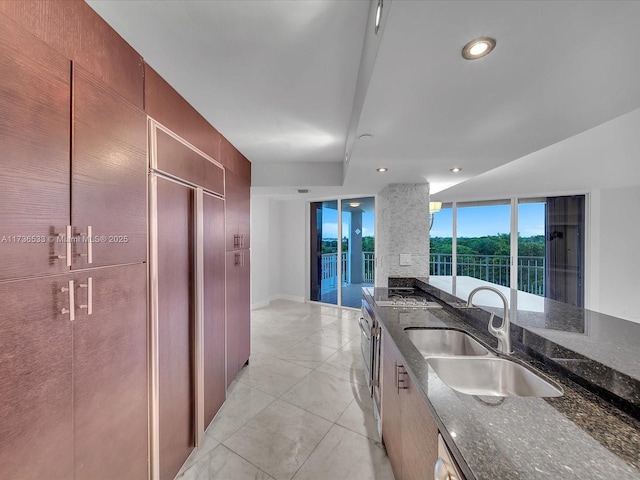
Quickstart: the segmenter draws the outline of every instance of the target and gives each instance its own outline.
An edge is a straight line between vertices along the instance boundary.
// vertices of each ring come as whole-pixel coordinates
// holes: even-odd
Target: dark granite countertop
[[[547,363],[518,350],[511,358],[536,368],[563,386],[564,396],[552,398],[509,397],[504,400],[498,397],[479,397],[458,393],[442,382],[404,332],[405,327],[450,328],[466,331],[486,345],[495,347],[495,339],[468,319],[448,309],[406,310],[374,306],[374,289],[364,289],[364,298],[371,306],[375,317],[396,345],[405,362],[405,367],[432,412],[441,431],[468,480],[555,479],[640,479],[640,422],[549,367]]]

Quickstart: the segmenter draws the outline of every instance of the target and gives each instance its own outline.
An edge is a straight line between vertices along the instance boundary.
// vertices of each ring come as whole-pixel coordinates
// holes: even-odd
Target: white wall
[[[271,265],[270,266],[269,243],[269,200],[257,200],[252,197],[251,203],[251,296],[252,308],[257,308],[268,305],[270,296],[270,284],[269,277]]]
[[[308,226],[306,220],[306,213],[307,203],[301,200],[275,202],[279,204],[281,216],[280,231],[280,249],[281,283],[280,298],[284,298],[297,301],[305,301],[306,284],[310,282],[306,276],[306,230]]]
[[[252,309],[263,307],[276,299],[286,299],[303,302],[305,298],[306,275],[305,271],[306,239],[306,202],[302,200],[280,201],[263,196],[252,195],[251,204],[251,261]]]
[[[640,186],[634,187],[600,190],[592,195],[593,220],[591,229],[592,233],[594,255],[592,256],[594,281],[591,286],[592,296],[589,308],[601,312],[640,323],[640,310],[638,306],[640,263],[640,255],[638,241],[640,237],[640,224],[637,211],[640,206]]]

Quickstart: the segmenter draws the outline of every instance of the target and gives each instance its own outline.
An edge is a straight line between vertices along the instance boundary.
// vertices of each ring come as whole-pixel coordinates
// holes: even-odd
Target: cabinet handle
[[[69,314],[70,321],[75,321],[75,308],[74,281],[69,279],[68,287],[62,287],[61,290],[63,292],[68,292],[69,302],[69,309],[63,308],[62,307],[61,314]]]
[[[87,288],[87,304],[85,305],[79,305],[79,308],[83,309],[87,308],[87,315],[92,315],[92,277],[88,277],[87,283],[85,284],[80,284],[80,288]]]
[[[66,255],[57,255],[53,258],[66,259],[66,266],[71,267],[72,249],[71,239],[72,229],[71,224],[66,227],[66,232],[61,232],[56,235],[60,239],[64,239],[66,246]],[[67,311],[62,313],[68,313]]]
[[[406,374],[406,371],[401,371],[401,369],[404,370],[404,368],[402,365],[396,364],[396,382],[397,390],[398,394],[401,389],[407,389],[410,387],[406,386],[405,381],[400,378],[400,375]]]
[[[87,226],[87,234],[81,233],[80,236],[84,238],[86,238],[87,248],[87,253],[85,254],[80,254],[81,257],[86,257],[87,259],[87,263],[90,264],[92,263],[92,226]]]

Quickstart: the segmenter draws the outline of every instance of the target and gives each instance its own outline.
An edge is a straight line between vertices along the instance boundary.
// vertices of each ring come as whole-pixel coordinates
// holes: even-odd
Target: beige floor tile
[[[369,396],[368,391],[366,396],[354,399],[352,402],[342,414],[336,422],[337,424],[369,438],[375,441],[380,441],[373,409],[373,399]]]
[[[365,387],[351,383],[323,373],[314,371],[305,377],[288,391],[279,398],[333,422],[337,420],[354,398],[363,396],[368,391]]]
[[[200,461],[193,465],[182,474],[177,477],[176,480],[274,480],[270,476],[258,469],[258,468],[236,454],[232,452],[223,445],[219,445]]]
[[[321,365],[326,360],[335,353],[338,349],[312,343],[307,341],[303,341],[288,349],[276,355],[276,357],[308,368],[314,369]]]
[[[327,328],[317,330],[304,340],[314,343],[331,347],[336,349],[340,349],[354,339],[358,334],[350,333],[346,331],[339,331]]]
[[[223,441],[236,431],[257,414],[275,400],[275,397],[241,383],[234,381],[228,391],[227,399],[217,416],[207,430],[207,434],[219,441]]]
[[[333,480],[338,479],[361,480],[395,480],[388,458],[384,449],[379,443],[335,424],[302,467],[294,477],[294,480]],[[426,479],[429,472],[425,472]]]
[[[270,367],[264,366],[260,364],[250,363],[247,367],[243,368],[236,378],[236,381],[242,383],[273,396],[277,397],[288,390],[312,370],[275,358],[269,363]],[[280,370],[275,366],[280,365]]]
[[[360,334],[360,327],[356,318],[351,319],[339,319],[333,322],[326,325],[326,328],[348,333],[355,336]]]
[[[208,435],[205,435],[203,445],[200,446],[196,452],[191,455],[188,461],[183,468],[186,470],[203,459],[208,456],[210,452],[216,448],[220,443],[219,441]]]
[[[278,480],[290,480],[332,426],[331,422],[282,401],[276,400],[225,441],[224,445]]]
[[[356,358],[350,351],[338,351],[321,365],[316,370],[316,371],[328,374],[347,381],[365,386],[369,385],[365,374],[361,355]]]

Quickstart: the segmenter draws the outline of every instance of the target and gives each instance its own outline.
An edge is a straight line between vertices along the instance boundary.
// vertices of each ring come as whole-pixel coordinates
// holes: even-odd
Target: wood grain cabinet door
[[[69,222],[70,140],[70,62],[0,13],[0,145],[0,257],[2,261],[0,280],[64,272],[68,270],[65,244],[49,240],[59,233],[64,233]]]
[[[226,355],[225,342],[225,241],[224,218],[224,201],[208,194],[204,194],[203,209],[204,220],[203,229],[204,263],[203,267],[204,277],[203,291],[204,305],[204,400],[205,427],[210,423],[226,399],[226,379],[225,362]]]
[[[63,292],[63,288],[68,288],[71,275],[60,276],[12,282],[0,284],[0,297],[2,304],[0,317],[0,478],[40,480],[73,478],[72,401],[72,324],[69,313],[69,291]]]
[[[240,293],[239,289],[240,283],[240,252],[233,252],[226,252],[226,338],[227,376],[227,386],[229,386],[239,371],[238,356],[240,329],[240,313],[239,309],[240,299]]]
[[[402,480],[422,480],[426,478],[432,478],[434,467],[438,456],[437,451],[438,428],[430,412],[409,376],[404,374],[407,389],[401,391],[402,429],[403,436],[402,447]]]
[[[193,361],[194,357],[194,278],[193,271],[194,246],[193,189],[159,177],[157,181],[158,305],[158,332],[159,438],[160,480],[173,479],[195,446],[195,398]]]
[[[249,359],[250,355],[251,335],[251,309],[250,286],[250,250],[242,250],[240,260],[241,264],[239,270],[238,287],[239,296],[237,308],[237,324],[238,364],[238,371],[242,368]]]
[[[382,355],[382,399],[381,411],[382,421],[382,438],[391,463],[395,478],[399,480],[403,478],[402,463],[403,444],[402,415],[398,374],[403,370],[396,348],[386,332],[383,332]]]
[[[146,260],[147,246],[146,224],[147,206],[147,118],[145,113],[134,106],[80,67],[74,65],[73,80],[73,129],[72,160],[72,223],[74,230],[73,268],[80,268],[142,262]],[[91,226],[92,245],[86,240]]]
[[[136,264],[88,271],[74,274],[76,310],[73,326],[74,350],[74,443],[76,480],[127,479],[147,479],[148,437],[147,327],[146,300],[146,264]]]

